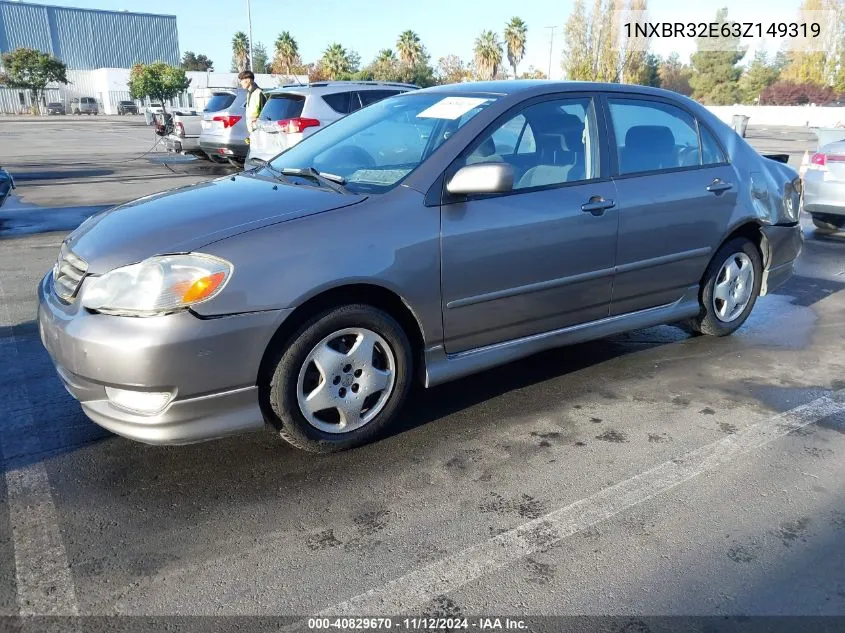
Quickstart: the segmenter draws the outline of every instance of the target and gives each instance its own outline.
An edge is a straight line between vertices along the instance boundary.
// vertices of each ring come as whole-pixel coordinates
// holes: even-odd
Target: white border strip
[[[78,608],[74,586],[52,496],[47,471],[42,461],[13,470],[17,461],[41,452],[41,444],[33,422],[31,402],[23,373],[20,368],[21,360],[6,299],[0,278],[0,327],[7,328],[8,333],[0,338],[0,346],[6,366],[11,369],[12,377],[0,391],[0,411],[4,412],[4,418],[0,423],[0,447],[4,461],[11,529],[15,555],[17,600],[20,616],[47,615],[78,615]]]
[[[338,616],[371,615],[381,613],[407,613],[430,602],[437,596],[452,592],[490,572],[504,567],[671,489],[701,474],[727,464],[742,454],[765,445],[793,431],[845,410],[845,403],[836,401],[845,391],[839,391],[750,426],[734,434],[690,452],[571,504],[448,557],[321,611],[318,616]]]

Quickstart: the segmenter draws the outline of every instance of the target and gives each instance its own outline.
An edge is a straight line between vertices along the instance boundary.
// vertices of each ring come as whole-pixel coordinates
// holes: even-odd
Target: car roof
[[[667,90],[640,85],[579,81],[533,80],[502,80],[498,81],[481,81],[439,85],[421,90],[420,93],[435,93],[440,92],[452,94],[460,93],[485,94],[500,96],[513,95],[524,93],[542,94],[548,92],[562,92],[593,91],[645,94],[650,94],[656,96],[670,96],[674,98],[683,97],[677,93]]]
[[[264,91],[270,95],[288,93],[301,94],[305,95],[310,94],[320,94],[336,92],[341,89],[354,90],[361,90],[385,88],[396,88],[410,90],[420,90],[418,85],[395,82],[365,81],[324,81],[322,82],[312,82],[308,84],[286,84],[282,86]]]

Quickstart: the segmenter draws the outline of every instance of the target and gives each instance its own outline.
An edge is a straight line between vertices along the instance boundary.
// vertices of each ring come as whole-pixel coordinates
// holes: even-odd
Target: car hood
[[[363,196],[345,194],[303,185],[289,185],[245,173],[147,196],[105,211],[91,217],[67,237],[66,244],[78,256],[88,262],[88,272],[99,275],[117,267],[132,264],[154,255],[194,251],[210,243],[251,230],[321,212],[353,205],[367,199]]]

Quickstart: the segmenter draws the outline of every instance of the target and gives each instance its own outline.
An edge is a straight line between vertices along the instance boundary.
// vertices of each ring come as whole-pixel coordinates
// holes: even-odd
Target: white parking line
[[[15,558],[17,599],[20,615],[77,615],[78,609],[74,587],[53,501],[47,472],[42,461],[24,466],[26,457],[39,454],[41,447],[32,417],[32,407],[24,376],[20,369],[21,362],[16,339],[12,330],[12,321],[0,279],[0,326],[9,330],[0,337],[0,347],[6,367],[13,373],[0,392],[0,410],[6,414],[0,425],[0,442],[6,474],[7,495]]]
[[[428,603],[437,596],[452,592],[490,572],[504,567],[673,488],[703,473],[723,466],[747,452],[765,445],[793,431],[845,410],[845,403],[835,400],[845,395],[845,389],[826,396],[755,424],[722,439],[697,449],[546,515],[523,524],[509,531],[389,582],[322,611],[318,616],[341,616],[409,613],[414,609]],[[301,628],[299,623],[290,628]]]

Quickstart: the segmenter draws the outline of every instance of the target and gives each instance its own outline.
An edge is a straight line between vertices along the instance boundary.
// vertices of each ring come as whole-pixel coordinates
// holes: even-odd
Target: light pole
[[[550,29],[550,38],[549,59],[547,79],[551,79],[551,74],[552,58],[554,35],[555,31],[557,27],[555,26],[547,26],[546,29]]]
[[[249,67],[254,73],[253,52],[253,42],[251,22],[251,13],[250,0],[246,0],[247,13],[248,21],[248,34],[249,56]]]

